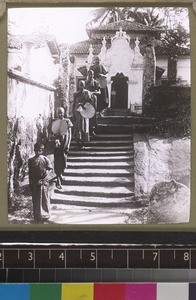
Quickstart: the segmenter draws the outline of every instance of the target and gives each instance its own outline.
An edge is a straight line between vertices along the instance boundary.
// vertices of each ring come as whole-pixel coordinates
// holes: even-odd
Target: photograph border
[[[26,1],[14,1],[0,2],[0,13],[1,17],[0,22],[0,35],[2,32],[2,42],[0,48],[1,56],[0,63],[1,67],[0,78],[2,94],[2,99],[3,99],[0,122],[2,142],[0,145],[0,163],[1,167],[0,190],[0,197],[2,204],[0,215],[0,239],[2,233],[5,231],[10,231],[10,234],[17,236],[15,231],[23,238],[19,231],[47,231],[49,234],[51,229],[56,235],[56,230],[66,232],[72,236],[73,231],[82,231],[85,233],[97,233],[99,231],[105,231],[108,240],[108,234],[112,236],[111,231],[115,231],[120,236],[122,232],[131,231],[131,235],[135,233],[139,235],[143,243],[143,232],[149,231],[149,234],[154,232],[157,240],[160,232],[165,230],[164,235],[171,236],[169,232],[176,232],[175,236],[176,236],[175,240],[179,240],[179,236],[182,236],[180,232],[186,232],[188,237],[191,239],[195,236],[193,231],[196,231],[196,188],[194,185],[194,179],[196,172],[195,154],[196,147],[195,138],[196,118],[193,114],[194,110],[196,113],[196,104],[194,104],[194,95],[196,95],[196,66],[196,58],[193,57],[193,53],[196,53],[196,37],[196,25],[196,15],[193,10],[192,5],[192,1],[189,0],[181,2],[171,1],[130,1],[132,2],[126,1],[120,4],[120,1],[108,1],[109,6],[113,6],[117,4],[131,6],[132,4],[135,6],[139,5],[140,6],[184,6],[189,8],[190,14],[191,40],[191,82],[192,86],[191,91],[192,117],[192,152],[191,187],[191,215],[190,222],[186,224],[174,224],[136,225],[132,224],[128,225],[74,225],[61,225],[57,224],[51,225],[19,225],[9,224],[7,218],[7,192],[6,185],[7,179],[6,148],[6,137],[7,139],[6,127],[7,93],[7,80],[6,76],[7,62],[7,48],[6,44],[7,38],[7,33],[6,28],[7,26],[6,9],[13,7],[54,7],[63,6],[68,7],[72,6],[76,7],[81,6],[92,7],[105,5],[100,1],[81,1],[77,2],[65,1],[59,1],[58,3],[51,1]],[[183,234],[183,239],[186,239]]]

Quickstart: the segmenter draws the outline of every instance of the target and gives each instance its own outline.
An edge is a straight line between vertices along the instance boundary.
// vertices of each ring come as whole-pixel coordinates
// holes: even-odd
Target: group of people
[[[100,63],[99,57],[94,57],[94,61],[92,66],[90,68],[87,73],[87,79],[80,81],[79,86],[79,90],[74,94],[73,115],[74,127],[74,131],[73,135],[77,143],[78,150],[83,147],[83,143],[90,140],[90,136],[92,136],[97,125],[97,115],[102,116],[103,112],[104,112],[108,105],[108,95],[106,75],[107,73],[104,67]],[[95,110],[94,116],[88,119],[82,117],[81,110],[85,108],[86,103],[91,103]]]
[[[95,57],[93,66],[88,70],[87,79],[79,82],[79,90],[74,95],[73,114],[73,118],[72,122],[65,114],[65,111],[63,107],[58,108],[57,116],[58,118],[58,122],[54,123],[53,133],[55,133],[54,138],[54,168],[55,176],[54,178],[53,167],[49,159],[43,155],[44,145],[38,141],[34,146],[35,156],[28,160],[29,173],[29,184],[32,195],[33,209],[34,220],[38,223],[49,219],[50,215],[50,187],[52,182],[56,182],[56,186],[58,189],[62,189],[62,175],[67,165],[67,156],[69,151],[72,135],[75,140],[78,151],[83,148],[84,142],[90,140],[90,136],[94,134],[94,131],[97,125],[97,114],[101,114],[103,110],[107,108],[107,98],[108,96],[105,76],[107,72],[101,64],[98,57]],[[94,116],[85,118],[81,113],[85,108],[87,103],[91,105],[94,109]]]

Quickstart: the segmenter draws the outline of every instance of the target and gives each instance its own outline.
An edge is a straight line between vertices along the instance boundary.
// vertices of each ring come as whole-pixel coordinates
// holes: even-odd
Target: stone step
[[[103,207],[118,208],[123,207],[132,209],[141,207],[140,204],[136,203],[134,199],[134,196],[124,197],[109,198],[107,197],[91,195],[93,196],[84,196],[81,201],[81,197],[76,195],[71,195],[73,196],[62,194],[64,193],[56,193],[56,192],[52,195],[51,199],[51,203],[54,204],[59,204],[70,205],[88,207],[96,207],[98,208]]]
[[[133,120],[133,124],[135,125],[139,124],[137,125],[142,124],[140,125],[144,124],[142,125],[154,124],[156,121],[156,119],[152,117],[138,116],[134,116]]]
[[[107,116],[129,116],[130,114],[130,109],[122,109],[112,108],[108,108],[107,111]]]
[[[82,206],[77,201],[75,206],[74,203],[59,203],[61,204],[56,203],[51,205],[52,212],[50,218],[49,223],[56,224],[79,225],[90,225],[88,224],[97,225],[114,225],[119,224],[123,225],[132,224],[141,224],[141,222],[137,219],[132,218],[131,216],[138,212],[141,215],[141,207],[134,207],[134,203],[127,206],[122,204],[121,208],[117,206],[114,207],[106,206],[98,204],[93,206],[89,206],[88,203]]]
[[[133,160],[133,154],[132,156],[128,155],[124,156],[96,156],[90,155],[92,156],[85,156],[81,155],[76,157],[68,157],[68,165],[70,161],[71,162],[90,162],[88,163],[95,162],[104,162],[102,161],[109,162],[124,162]]]
[[[109,140],[107,141],[111,140],[111,141],[115,140],[122,141],[120,140],[125,140],[130,141],[128,140],[133,140],[133,134],[98,134],[94,136],[93,135],[92,140]]]
[[[71,197],[74,196],[79,196],[81,197],[81,201],[83,201],[83,198],[87,196],[95,197],[96,196],[100,197],[113,198],[132,197],[134,193],[133,192],[133,187],[128,187],[120,186],[116,187],[98,186],[84,186],[66,185],[62,185],[62,189],[55,189],[54,192],[55,194],[68,195]]]
[[[133,187],[134,183],[134,178],[129,176],[114,177],[112,176],[108,177],[102,176],[104,177],[86,176],[82,176],[84,175],[78,176],[74,176],[74,173],[73,176],[67,175],[68,176],[63,176],[62,182],[64,186],[71,185],[80,185],[99,186],[116,186]]]
[[[132,134],[133,132],[133,125],[121,125],[121,123],[117,124],[98,124],[97,128],[95,129],[95,133],[98,134],[128,134]]]
[[[85,146],[88,147],[92,147],[96,146],[95,147],[99,146],[103,147],[107,147],[110,146],[108,147],[119,145],[124,146],[124,145],[126,146],[131,145],[132,147],[133,143],[133,140],[132,139],[130,140],[120,140],[122,141],[116,140],[93,140],[89,142],[85,142]],[[74,141],[70,143],[72,144],[70,145],[76,146],[76,142]]]
[[[125,146],[112,146],[108,145],[107,147],[99,146],[86,146],[84,143],[84,148],[83,146],[82,151],[102,152],[109,151],[114,152],[125,151],[129,151],[133,150],[133,145]],[[77,149],[75,148],[77,147],[72,144],[70,147],[70,149],[71,151],[75,149]],[[77,151],[80,153],[80,150]]]
[[[76,168],[87,168],[94,169],[98,168],[99,169],[106,168],[111,169],[115,168],[116,169],[125,168],[129,168],[133,167],[133,161],[127,162],[93,162],[81,162],[83,161],[75,162],[70,162],[69,160],[68,165],[68,169],[71,168],[75,169]]]
[[[110,151],[98,151],[100,152],[89,151],[81,150],[79,151],[75,149],[76,150],[72,149],[74,150],[69,151],[69,158],[72,157],[76,157],[80,156],[87,157],[91,156],[95,157],[97,156],[101,157],[102,156],[106,157],[107,156],[111,157],[128,156],[132,156],[134,153],[134,151],[116,151],[113,153]]]
[[[93,177],[91,176],[98,177],[111,177],[109,176],[115,177],[119,176],[121,177],[125,176],[124,177],[128,176],[132,177],[134,172],[133,168],[119,168],[114,169],[102,167],[101,169],[99,168],[95,168],[91,169],[87,168],[78,168],[77,171],[73,168],[68,168],[64,170],[63,175],[66,176],[86,176]]]
[[[129,116],[105,116],[99,119],[98,120],[98,124],[109,124],[116,125],[114,124],[127,125],[133,125],[133,117]]]

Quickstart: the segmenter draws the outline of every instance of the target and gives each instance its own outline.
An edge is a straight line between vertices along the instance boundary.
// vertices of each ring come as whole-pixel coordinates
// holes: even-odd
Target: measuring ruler
[[[71,243],[64,243],[65,237],[61,243],[41,242],[36,243],[28,242],[8,242],[0,243],[0,282],[81,282],[98,281],[131,281],[138,280],[138,276],[142,281],[155,281],[164,277],[166,281],[172,280],[176,282],[175,278],[170,278],[176,276],[184,281],[196,281],[196,243],[191,245],[187,239],[185,244],[117,244],[95,243],[89,244],[73,242]],[[55,232],[51,232],[51,235],[55,236]]]

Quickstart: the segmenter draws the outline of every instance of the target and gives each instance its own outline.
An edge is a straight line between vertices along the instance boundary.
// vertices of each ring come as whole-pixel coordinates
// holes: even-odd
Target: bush
[[[154,135],[157,135],[165,137],[181,137],[190,136],[191,126],[191,118],[190,95],[190,87],[180,86],[169,86],[165,87],[162,86],[158,87],[152,87],[149,92],[147,104],[144,110],[145,114],[156,118],[155,126],[153,126],[150,133]]]

